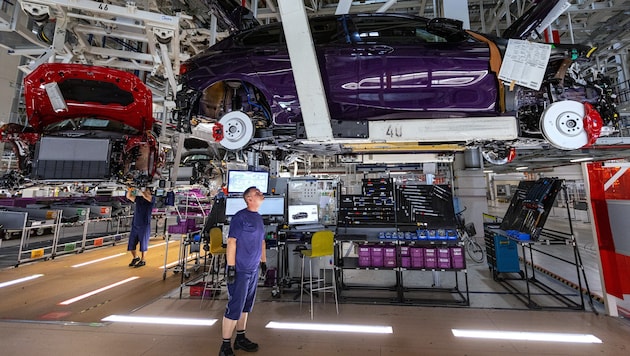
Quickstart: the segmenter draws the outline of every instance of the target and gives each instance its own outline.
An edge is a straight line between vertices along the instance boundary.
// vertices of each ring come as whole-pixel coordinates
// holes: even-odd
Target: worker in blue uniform
[[[252,310],[255,299],[258,280],[258,270],[259,266],[266,271],[265,231],[263,219],[258,210],[264,199],[263,193],[255,187],[250,187],[242,194],[247,206],[231,218],[227,242],[227,267],[226,276],[228,295],[228,301],[222,324],[222,336],[223,340],[219,354],[221,356],[230,356],[235,355],[231,346],[231,339],[235,328],[237,333],[234,343],[234,350],[241,349],[248,352],[254,352],[258,350],[258,344],[251,341],[245,336],[248,315]]]
[[[155,199],[152,195],[151,188],[146,188],[137,189],[135,188],[128,188],[126,198],[135,203],[134,212],[128,242],[128,246],[127,250],[131,252],[133,258],[128,267],[141,267],[146,265],[145,257],[148,246],[151,230],[151,220],[152,210],[155,204]],[[136,249],[139,244],[140,257],[138,257]]]

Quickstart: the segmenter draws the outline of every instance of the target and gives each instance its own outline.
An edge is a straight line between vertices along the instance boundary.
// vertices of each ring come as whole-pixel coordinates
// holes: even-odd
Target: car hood
[[[534,4],[517,19],[502,33],[501,37],[508,39],[526,39],[540,26],[544,27],[543,30],[566,9],[565,5],[568,1],[564,0],[537,0]]]
[[[136,76],[128,72],[102,67],[77,64],[47,63],[41,65],[24,78],[24,91],[27,116],[30,124],[36,131],[41,132],[46,126],[67,119],[82,117],[95,117],[103,119],[120,121],[140,131],[150,130],[153,124],[152,107],[152,93],[144,83]]]

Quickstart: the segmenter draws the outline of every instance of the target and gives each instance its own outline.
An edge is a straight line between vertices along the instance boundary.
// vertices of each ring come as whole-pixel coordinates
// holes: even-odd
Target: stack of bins
[[[385,266],[384,265],[384,249],[381,245],[377,245],[375,246],[371,246],[371,251],[370,255],[371,259],[371,266],[376,268]]]
[[[358,248],[358,266],[361,267],[370,267],[371,265],[371,247],[368,245],[359,245]]]
[[[450,249],[447,247],[441,247],[437,248],[437,267],[440,269],[450,269],[451,267]]]
[[[425,249],[421,247],[411,247],[409,248],[410,258],[410,266],[413,268],[424,268],[425,264]]]
[[[431,269],[437,268],[437,249],[435,248],[425,248],[424,253],[424,264],[425,264],[424,268]]]
[[[411,266],[411,257],[410,253],[411,247],[410,247],[406,245],[401,245],[400,247],[399,245],[401,259],[400,266],[404,268],[410,268]]]
[[[465,268],[465,260],[464,251],[462,247],[458,246],[453,246],[449,249],[451,256],[452,268],[457,269],[461,269]]]
[[[388,268],[394,268],[397,266],[396,257],[396,247],[392,245],[387,245],[383,247],[383,267]]]

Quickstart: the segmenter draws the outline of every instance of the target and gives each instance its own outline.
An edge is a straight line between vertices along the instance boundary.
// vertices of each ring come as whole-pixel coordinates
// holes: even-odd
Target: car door
[[[319,64],[322,81],[326,95],[331,118],[341,120],[355,120],[358,111],[357,101],[358,93],[356,83],[357,79],[358,61],[353,45],[348,36],[347,27],[347,16],[325,16],[327,17],[314,18],[309,21],[312,36]]]
[[[366,119],[404,118],[465,116],[475,113],[483,113],[494,112],[497,99],[497,81],[495,75],[489,71],[489,50],[486,44],[470,39],[459,37],[447,38],[427,32],[427,20],[419,17],[384,15],[379,16],[372,15],[353,17],[355,51],[359,59],[358,78],[359,95],[358,104],[362,107],[358,117]]]

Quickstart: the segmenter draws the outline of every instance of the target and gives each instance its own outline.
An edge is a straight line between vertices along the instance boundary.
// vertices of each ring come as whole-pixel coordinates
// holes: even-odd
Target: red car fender
[[[602,130],[603,122],[599,113],[589,102],[583,102],[584,106],[585,112],[583,120],[584,128],[587,134],[588,139],[588,143],[584,147],[592,146],[596,142],[600,135]]]

